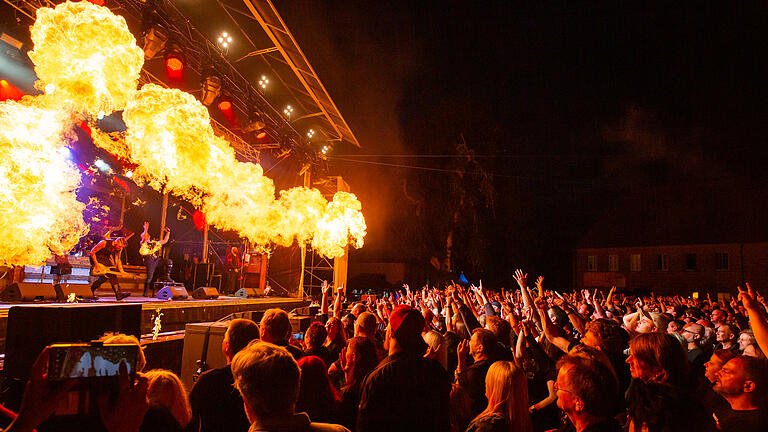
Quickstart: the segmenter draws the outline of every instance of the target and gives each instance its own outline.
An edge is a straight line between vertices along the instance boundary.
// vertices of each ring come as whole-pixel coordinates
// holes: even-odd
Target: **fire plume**
[[[44,7],[37,10],[37,18],[31,29],[31,38],[35,46],[29,55],[35,65],[35,71],[40,79],[37,85],[41,88],[53,83],[54,94],[62,103],[72,106],[75,110],[95,115],[100,112],[107,115],[114,111],[122,110],[135,92],[144,59],[143,50],[136,45],[136,40],[128,29],[124,18],[114,14],[107,8],[83,1],[62,3],[53,8]]]
[[[76,191],[80,184],[80,175],[74,166],[66,161],[57,150],[65,144],[64,135],[68,118],[64,113],[36,106],[40,99],[26,97],[20,102],[7,101],[0,103],[0,263],[7,265],[40,264],[50,257],[51,253],[66,254],[87,231],[82,214],[85,205],[76,199]]]

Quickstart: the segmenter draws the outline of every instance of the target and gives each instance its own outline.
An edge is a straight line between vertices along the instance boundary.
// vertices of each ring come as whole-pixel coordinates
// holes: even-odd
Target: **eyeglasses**
[[[561,387],[558,383],[559,382],[555,381],[553,386],[556,391],[563,391],[568,393],[575,394],[574,392]]]

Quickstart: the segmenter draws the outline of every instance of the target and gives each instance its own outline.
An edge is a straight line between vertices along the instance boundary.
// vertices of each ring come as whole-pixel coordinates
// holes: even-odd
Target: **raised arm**
[[[322,292],[321,307],[321,313],[327,317],[328,313],[328,294],[330,290],[330,287],[327,281],[323,280],[321,287]]]
[[[537,298],[535,304],[535,305],[541,312],[541,323],[545,337],[554,345],[561,349],[563,352],[567,352],[570,341],[564,337],[557,327],[551,322],[547,313],[547,301],[543,298]]]
[[[334,303],[334,317],[341,319],[342,317],[341,309],[342,303],[342,298],[344,289],[344,285],[340,285],[336,288],[337,294]]]
[[[746,287],[748,288],[744,290],[740,287],[738,287],[739,292],[738,296],[749,315],[749,321],[758,345],[763,352],[768,352],[768,322],[764,314],[762,313],[760,305],[756,299],[757,295],[754,289],[747,282]]]

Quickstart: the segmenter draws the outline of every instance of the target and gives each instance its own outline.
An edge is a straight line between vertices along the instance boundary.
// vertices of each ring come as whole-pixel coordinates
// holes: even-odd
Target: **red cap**
[[[421,346],[425,344],[422,338],[421,334],[425,326],[425,321],[422,315],[418,310],[406,305],[398,305],[390,315],[390,326],[394,336],[401,345],[421,348]]]

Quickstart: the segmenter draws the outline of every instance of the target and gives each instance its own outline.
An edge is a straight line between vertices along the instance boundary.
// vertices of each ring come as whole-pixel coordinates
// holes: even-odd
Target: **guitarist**
[[[127,240],[123,237],[118,237],[113,239],[105,239],[101,241],[92,248],[89,254],[92,266],[91,271],[91,275],[98,275],[98,277],[91,286],[94,298],[98,298],[95,294],[95,290],[108,280],[117,300],[119,301],[129,296],[129,292],[120,292],[117,275],[110,267],[116,267],[119,274],[125,274],[119,253],[126,246]]]

